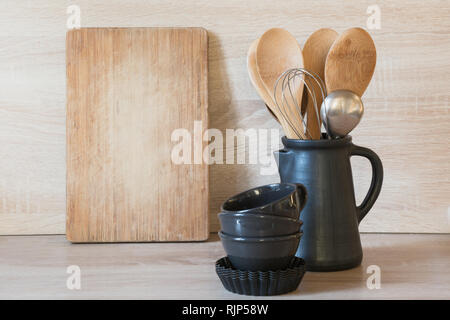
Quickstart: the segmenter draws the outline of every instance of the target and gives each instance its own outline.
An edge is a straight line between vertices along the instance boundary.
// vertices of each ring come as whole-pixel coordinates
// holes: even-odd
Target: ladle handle
[[[353,145],[351,152],[351,156],[361,156],[366,158],[370,161],[372,168],[372,178],[370,187],[368,192],[361,204],[361,205],[357,207],[358,223],[360,223],[370,210],[379,196],[381,190],[383,179],[383,168],[382,163],[380,159],[375,152],[367,148],[362,147]]]

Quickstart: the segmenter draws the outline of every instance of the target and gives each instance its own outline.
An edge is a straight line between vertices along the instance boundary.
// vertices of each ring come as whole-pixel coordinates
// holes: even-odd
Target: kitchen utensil
[[[302,227],[304,234],[296,255],[306,261],[307,270],[314,271],[328,271],[341,270],[357,266],[361,263],[362,251],[358,227],[359,223],[365,217],[376,201],[381,190],[383,179],[383,169],[381,161],[377,155],[369,149],[353,145],[351,136],[337,139],[305,140],[297,140],[282,138],[284,148],[275,153],[278,164],[281,181],[289,183],[302,182],[308,190],[308,201],[302,213],[302,219],[304,223]],[[372,181],[368,192],[360,206],[356,206],[350,159],[351,156],[361,156],[366,158],[370,161],[372,168]]]
[[[295,38],[286,30],[279,28],[273,28],[265,32],[258,41],[256,48],[256,63],[258,72],[265,87],[270,96],[275,98],[281,101],[281,92],[276,93],[274,87],[277,80],[282,73],[291,68],[303,68],[303,58],[301,50]],[[292,138],[301,138],[306,139],[303,122],[301,114],[295,110],[283,110],[288,114],[291,121],[288,129],[286,126],[287,133]],[[303,82],[299,81],[292,88],[293,94],[300,105],[303,92]],[[280,118],[278,111],[274,111],[281,123],[286,122],[286,117]],[[291,134],[290,129],[294,129],[294,135]],[[292,104],[287,104],[286,107],[292,107]],[[275,97],[276,94],[280,95]]]
[[[274,119],[279,123],[280,123],[279,119],[277,117],[274,113],[269,107],[266,103],[265,105],[267,110],[271,115],[273,118]]]
[[[208,124],[207,111],[208,86],[207,75],[207,32],[200,28],[85,28],[69,31],[67,35],[67,238],[73,242],[188,241],[208,239],[208,166],[204,164],[177,164],[171,161],[172,150],[176,145],[170,138],[181,127],[194,132],[194,121],[201,121],[200,133],[206,129]],[[203,150],[208,143],[204,142],[199,145]]]
[[[224,202],[221,208],[221,212],[226,213],[263,214],[286,217],[294,219],[298,219],[301,211],[305,205],[306,201],[306,189],[300,184],[291,184],[275,183],[254,188],[231,197]]]
[[[281,236],[298,233],[303,222],[297,219],[290,218],[271,215],[242,213],[220,213],[218,216],[220,221],[221,229],[224,233],[234,236],[249,237],[268,237]]]
[[[308,94],[308,90],[304,87],[301,103],[301,111],[302,117],[304,117],[306,113],[307,108],[309,103]]]
[[[247,56],[247,68],[250,79],[257,92],[264,102],[267,108],[273,117],[278,121],[279,121],[286,135],[295,138],[295,133],[287,124],[282,118],[281,121],[278,117],[278,111],[276,108],[272,97],[267,90],[261,78],[257,68],[256,61],[256,50],[259,40],[260,39],[256,39],[251,45],[248,51]]]
[[[299,101],[294,88],[298,87],[298,83],[302,83],[308,93],[308,98],[311,102],[315,110],[317,127],[321,127],[321,122],[318,111],[319,107],[317,104],[317,100],[320,95],[322,99],[326,97],[326,90],[322,80],[315,74],[303,68],[296,68],[294,69],[289,69],[280,75],[274,86],[274,100],[280,114],[292,128],[295,131],[299,134],[295,122],[296,121],[292,116],[292,112],[296,109],[296,114],[303,120],[301,113],[301,101]],[[310,139],[312,136],[307,126],[306,129],[306,139]]]
[[[360,97],[352,92],[347,90],[337,90],[328,95],[323,102],[321,109],[321,115],[328,133],[333,138],[346,136],[349,133],[357,126],[363,116],[364,110],[363,104]]]
[[[330,48],[338,36],[337,32],[328,28],[323,28],[316,31],[312,34],[309,37],[306,41],[303,48],[304,68],[309,71],[314,72],[320,79],[324,80],[325,66],[326,58]],[[321,123],[316,120],[317,118],[316,109],[313,103],[312,99],[307,99],[307,127],[312,139],[320,139],[321,135]],[[319,109],[319,116],[320,114],[320,107],[323,101],[321,95],[318,95],[316,104]],[[314,91],[320,90],[315,83],[311,83]],[[303,92],[307,93],[306,87]]]
[[[261,271],[278,270],[287,268],[295,255],[302,233],[299,232],[288,236],[272,237],[235,237],[219,231],[219,235],[223,246],[233,267],[240,270],[257,271]]]
[[[296,290],[300,283],[305,273],[305,260],[294,257],[287,268],[283,270],[269,271],[252,271],[238,270],[234,269],[227,256],[216,261],[216,273],[221,281],[225,289],[233,293],[256,296],[267,296],[284,294]]]
[[[372,77],[376,63],[376,49],[373,41],[370,35],[364,30],[360,28],[351,28],[342,33],[335,41],[330,49],[326,59],[325,68],[325,80],[328,93],[338,90],[349,90],[361,97],[366,89]]]

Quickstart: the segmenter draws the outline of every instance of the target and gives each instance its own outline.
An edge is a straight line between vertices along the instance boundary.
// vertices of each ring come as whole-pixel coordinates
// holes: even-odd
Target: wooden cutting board
[[[194,163],[194,152],[205,149],[207,142],[202,142],[202,133],[207,127],[207,32],[200,28],[88,28],[69,31],[67,35],[67,220],[67,239],[74,242],[200,241],[208,239],[208,168],[206,164],[177,164],[172,161],[172,150],[182,141],[191,147],[191,158]],[[173,130],[185,128],[190,135],[184,140],[171,140]],[[202,121],[197,123],[197,138],[198,144],[194,141],[194,121]],[[178,155],[188,155],[189,149],[185,154],[173,152]]]

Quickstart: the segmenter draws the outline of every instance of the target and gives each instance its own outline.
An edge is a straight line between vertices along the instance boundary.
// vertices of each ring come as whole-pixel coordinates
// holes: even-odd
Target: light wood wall
[[[366,27],[368,5],[378,5],[381,11],[381,30],[369,30],[378,48],[378,60],[375,75],[364,97],[365,117],[353,134],[355,143],[373,149],[382,159],[385,170],[385,181],[379,200],[361,225],[361,232],[450,232],[449,108],[450,40],[450,1],[340,1],[248,0],[205,1],[195,0],[171,1],[106,0],[94,1],[2,0],[0,19],[0,234],[26,234],[65,233],[65,37],[68,6],[76,4],[81,8],[81,27],[118,27],[195,26],[207,28],[209,35],[209,128],[278,128],[276,123],[264,109],[246,74],[246,52],[251,42],[268,28],[281,27],[291,31],[302,45],[309,34],[321,27],[331,27],[340,32],[352,26]],[[210,209],[212,230],[218,230],[216,215],[221,202],[231,195],[248,188],[278,180],[277,175],[261,176],[259,165],[215,165],[210,167]],[[352,159],[357,198],[360,202],[368,187],[370,178],[369,165],[364,159]]]

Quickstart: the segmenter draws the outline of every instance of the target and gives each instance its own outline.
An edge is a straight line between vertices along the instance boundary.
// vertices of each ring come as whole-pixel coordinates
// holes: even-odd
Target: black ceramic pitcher
[[[324,137],[320,140],[294,140],[283,137],[282,142],[285,148],[274,153],[278,163],[281,182],[300,183],[306,187],[308,194],[308,200],[302,214],[304,234],[296,255],[304,259],[308,271],[333,271],[351,268],[360,265],[363,256],[359,233],[358,225],[374,204],[380,192],[383,179],[383,167],[380,159],[373,151],[353,144],[351,136],[347,136],[343,138],[329,140]],[[360,206],[356,206],[350,159],[351,156],[363,156],[370,161],[372,168],[372,179],[369,191]]]

